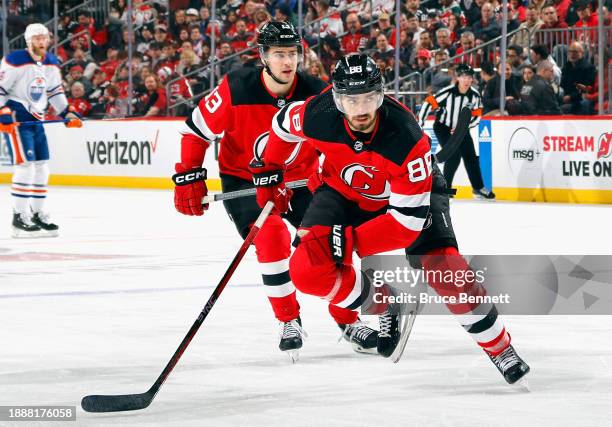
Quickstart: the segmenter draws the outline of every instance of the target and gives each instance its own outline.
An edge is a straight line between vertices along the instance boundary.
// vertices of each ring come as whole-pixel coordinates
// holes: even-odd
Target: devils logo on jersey
[[[373,200],[384,200],[389,198],[390,192],[390,185],[381,174],[376,175],[377,168],[354,163],[347,166],[342,170],[341,175],[342,180],[349,186],[366,198]]]
[[[265,132],[257,137],[253,146],[254,160],[262,161],[264,151],[268,141],[269,135],[269,131]],[[302,143],[298,143],[285,163],[287,165],[291,164],[296,158],[298,156],[300,149]]]
[[[28,94],[30,98],[33,102],[38,102],[41,98],[46,89],[46,80],[42,77],[36,77],[30,82],[28,89]]]

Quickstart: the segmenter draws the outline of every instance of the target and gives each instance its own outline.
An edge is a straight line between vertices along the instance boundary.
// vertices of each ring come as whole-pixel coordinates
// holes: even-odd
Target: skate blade
[[[49,231],[41,230],[41,235],[38,237],[47,238],[51,238],[58,237],[59,235],[59,231],[57,230]]]
[[[514,388],[519,391],[529,393],[531,392],[528,380],[524,377],[520,379],[515,383],[511,385]]]
[[[402,320],[400,328],[400,338],[397,345],[394,350],[390,357],[391,361],[394,363],[398,363],[402,356],[406,347],[407,343],[415,321],[419,306],[417,304],[416,308],[407,315],[402,315]]]
[[[297,363],[297,362],[299,359],[299,349],[296,349],[292,350],[286,350],[284,351],[289,357],[292,363],[293,364]]]
[[[16,239],[28,239],[45,237],[41,235],[41,231],[26,232],[26,231],[21,230],[13,228],[11,236]]]
[[[372,354],[376,355],[378,354],[377,349],[376,347],[369,348],[365,348],[355,343],[351,343],[352,346],[354,351],[361,354]]]

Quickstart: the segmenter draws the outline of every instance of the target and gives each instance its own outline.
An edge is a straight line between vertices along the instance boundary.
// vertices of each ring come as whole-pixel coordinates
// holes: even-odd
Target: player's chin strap
[[[291,82],[283,81],[281,80],[274,75],[271,70],[267,62],[267,61],[262,58],[262,61],[264,65],[264,69],[271,78],[276,82],[283,85],[289,84]]]

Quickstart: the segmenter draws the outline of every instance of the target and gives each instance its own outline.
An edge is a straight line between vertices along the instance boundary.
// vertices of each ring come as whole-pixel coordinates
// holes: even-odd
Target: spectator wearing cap
[[[154,35],[154,40],[158,43],[162,44],[168,40],[169,39],[167,27],[166,26],[162,24],[158,24],[155,28]]]
[[[416,70],[422,73],[426,70],[430,68],[431,64],[431,52],[426,49],[421,49],[417,51],[416,60]]]
[[[562,113],[558,103],[557,98],[553,89],[551,83],[554,78],[554,66],[549,60],[541,60],[537,67],[537,74],[532,77],[521,89],[520,98],[518,102],[510,104],[508,110],[511,115],[559,115]]]
[[[524,22],[520,24],[518,32],[512,37],[511,42],[514,45],[518,45],[525,49],[527,49],[532,43],[533,45],[534,35],[543,24],[536,6],[531,3],[526,10],[526,18]]]
[[[587,102],[583,100],[582,93],[578,88],[579,84],[586,87],[594,85],[596,77],[596,71],[594,66],[589,63],[584,57],[584,48],[580,42],[576,41],[570,44],[568,52],[568,62],[563,66],[562,73],[561,84],[560,85],[564,92],[561,108],[564,114],[589,114],[590,108]]]
[[[68,100],[69,105],[73,107],[77,113],[84,117],[88,117],[89,113],[91,109],[91,105],[85,97],[85,87],[80,81],[76,81],[71,84],[70,90],[70,96]]]
[[[198,10],[194,8],[190,8],[185,11],[185,15],[186,21],[185,23],[188,27],[196,23],[200,20],[200,16]]]
[[[343,37],[341,42],[342,50],[345,55],[353,53],[362,52],[366,47],[368,38],[366,34],[363,33],[361,23],[357,13],[351,12],[346,17],[345,23],[348,33]]]
[[[382,12],[378,17],[378,33],[385,34],[390,43],[394,46],[395,34],[395,27],[391,23],[390,17],[388,13]]]
[[[456,50],[451,40],[451,31],[447,28],[441,28],[436,31],[436,44],[438,49],[442,49],[447,50],[450,56],[454,56]]]
[[[140,30],[140,37],[137,43],[136,49],[139,53],[144,54],[146,53],[149,47],[150,43],[154,41],[154,37],[153,34],[154,28],[153,24],[145,24]]]
[[[72,65],[80,65],[83,69],[83,75],[86,79],[91,80],[94,72],[98,67],[95,62],[92,61],[85,52],[81,49],[76,49],[73,54],[73,60]]]
[[[481,19],[472,26],[472,30],[477,40],[481,40],[482,42],[486,42],[500,36],[501,32],[501,28],[495,19],[493,5],[489,2],[485,2],[481,8]]]
[[[160,86],[164,88],[167,98],[168,105],[172,108],[172,115],[177,116],[186,116],[193,108],[192,102],[190,101],[193,97],[193,93],[188,80],[184,76],[180,76],[168,67],[161,67],[157,72],[157,77],[159,78]]]
[[[69,70],[69,75],[65,78],[70,86],[75,82],[80,82],[84,85],[85,91],[89,91],[91,89],[91,85],[90,81],[83,76],[84,68],[80,65],[76,64],[76,65],[71,66]]]
[[[329,0],[316,0],[315,7],[318,17],[322,18],[315,26],[319,38],[324,38],[328,36],[334,37],[338,37],[344,32],[343,23],[340,14],[331,10],[330,9],[330,4]]]

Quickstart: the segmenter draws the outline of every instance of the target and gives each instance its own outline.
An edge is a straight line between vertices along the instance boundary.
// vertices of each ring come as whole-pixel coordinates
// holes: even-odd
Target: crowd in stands
[[[62,15],[58,27],[58,41],[64,41],[56,51],[64,67],[66,88],[71,103],[85,117],[157,116],[166,114],[183,115],[192,107],[191,96],[207,90],[227,73],[238,68],[257,66],[256,35],[259,27],[270,19],[287,20],[297,25],[298,0],[216,0],[216,21],[212,19],[212,0],[132,0],[133,51],[128,52],[129,41],[127,0],[113,0],[106,18],[96,20],[90,9],[84,8]],[[303,0],[304,26],[304,71],[328,81],[336,61],[345,53],[366,52],[374,58],[389,83],[396,79],[396,48],[399,44],[399,75],[404,89],[428,92],[439,90],[453,81],[453,68],[459,63],[467,63],[479,71],[485,114],[499,110],[500,56],[498,47],[481,48],[502,35],[502,2],[497,0],[402,0],[397,34],[395,0]],[[506,109],[511,114],[594,114],[597,110],[598,81],[596,77],[597,30],[583,28],[598,26],[597,0],[509,0],[508,37],[506,87]],[[542,106],[531,103],[527,92],[535,85],[551,98]],[[610,65],[610,38],[612,31],[608,30],[604,63]],[[605,0],[604,25],[611,25],[608,10],[612,0]],[[132,104],[128,103],[130,66],[132,71]],[[216,64],[213,75],[208,65],[214,56]],[[604,70],[606,96],[608,92],[608,71]],[[23,0],[7,0],[10,5],[22,4]],[[78,2],[59,2],[67,7]]]

